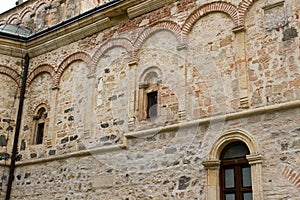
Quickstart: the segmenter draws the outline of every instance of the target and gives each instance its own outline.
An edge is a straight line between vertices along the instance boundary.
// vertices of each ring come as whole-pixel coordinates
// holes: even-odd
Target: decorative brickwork
[[[56,72],[54,79],[55,86],[58,86],[60,81],[61,76],[65,69],[72,63],[76,61],[84,61],[85,63],[89,63],[91,59],[91,58],[88,53],[82,52],[78,52],[71,55],[64,59],[62,63],[59,66]]]
[[[46,107],[48,112],[50,111],[50,108],[49,103],[47,99],[41,99],[37,101],[32,105],[30,105],[29,113],[30,115],[34,115],[37,111],[42,105]]]
[[[150,34],[152,34],[160,30],[165,30],[169,31],[175,35],[179,43],[180,42],[181,42],[182,37],[181,36],[181,29],[179,25],[175,22],[171,21],[160,21],[153,24],[149,26],[150,27],[145,28],[137,38],[134,45],[135,47],[135,54],[140,49],[146,39],[152,35]]]
[[[19,74],[14,70],[5,66],[0,66],[0,73],[4,74],[8,76],[14,80],[18,85],[20,88],[21,84],[21,78]]]
[[[116,39],[111,39],[105,42],[98,48],[94,54],[90,63],[89,64],[91,74],[94,74],[97,66],[96,67],[97,63],[102,55],[107,51],[115,47],[120,47],[125,48],[129,55],[132,55],[132,52],[134,48],[133,45],[129,39],[125,38],[114,38]]]
[[[241,24],[244,24],[245,17],[246,13],[252,4],[256,1],[258,0],[242,0],[242,2],[238,5],[238,9],[240,14],[241,20]]]
[[[300,189],[300,174],[294,169],[290,166],[288,165],[282,165],[280,170],[281,175],[291,183],[294,185],[299,189]]]
[[[52,65],[47,64],[43,64],[39,66],[32,71],[29,75],[27,81],[27,90],[29,89],[31,84],[35,77],[37,77],[39,74],[44,73],[48,73],[52,76],[50,77],[54,77],[55,75],[54,67],[50,66]]]
[[[26,8],[22,10],[19,14],[18,19],[19,17],[20,21],[24,21],[22,20],[26,14],[28,14],[35,13],[33,9],[30,7],[26,7]]]
[[[17,14],[13,14],[15,15],[12,15],[8,18],[6,23],[11,24],[16,24],[20,22]]]
[[[241,24],[240,21],[239,13],[236,7],[230,3],[224,2],[214,2],[212,3],[206,4],[201,6],[194,11],[189,16],[185,22],[182,29],[184,35],[187,35],[190,31],[195,22],[199,20],[202,17],[210,13],[215,12],[222,12],[230,16],[236,26],[240,24]]]

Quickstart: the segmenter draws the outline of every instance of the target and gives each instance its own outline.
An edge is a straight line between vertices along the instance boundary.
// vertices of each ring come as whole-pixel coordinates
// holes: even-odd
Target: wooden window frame
[[[234,130],[229,130],[223,133],[216,138],[215,142],[211,143],[211,146],[208,152],[206,160],[203,161],[202,164],[205,168],[207,173],[206,194],[206,200],[220,200],[220,184],[219,180],[220,164],[221,162],[220,157],[222,150],[223,152],[224,147],[233,142],[241,141],[245,143],[248,148],[250,152],[250,155],[247,155],[246,158],[248,162],[251,167],[252,185],[252,191],[253,191],[252,195],[254,200],[263,200],[262,177],[262,170],[263,156],[259,153],[260,151],[259,146],[254,137],[250,134],[243,130],[239,129],[232,129]]]
[[[147,113],[147,118],[153,117],[157,117],[157,113],[158,101],[158,91],[156,90],[154,91],[149,92],[145,95],[147,95],[147,107],[146,111]],[[149,112],[153,111],[150,109],[154,109],[156,110],[152,113]],[[152,107],[155,106],[155,108]]]
[[[251,167],[248,162],[248,161],[245,156],[245,158],[237,158],[225,160],[221,160],[220,167],[220,200],[225,200],[225,194],[228,193],[235,193],[236,197],[237,200],[242,200],[243,198],[243,193],[246,192],[251,192],[252,194],[252,185],[249,187],[243,187],[242,178],[242,168],[247,167]],[[234,177],[235,187],[233,188],[225,188],[225,175],[224,173],[225,169],[234,169]]]
[[[37,109],[37,113],[34,117],[33,115],[34,125],[34,136],[32,142],[33,145],[40,145],[44,143],[45,133],[47,125],[46,126],[47,111],[45,107],[41,107]]]
[[[145,120],[154,119],[158,117],[160,113],[159,104],[160,104],[159,89],[159,84],[140,84],[139,90],[139,109],[138,107],[139,113],[138,118],[141,120]],[[148,103],[148,95],[149,93],[153,93],[156,92],[157,101],[156,112],[156,116],[150,116],[149,113],[149,108],[150,110]]]
[[[36,137],[35,137],[36,139],[35,144],[41,144],[43,143],[44,133],[45,126],[45,122],[40,122],[42,123],[38,123],[37,126]]]

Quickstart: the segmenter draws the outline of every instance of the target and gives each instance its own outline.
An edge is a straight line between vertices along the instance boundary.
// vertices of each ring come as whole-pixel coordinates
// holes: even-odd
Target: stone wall
[[[299,10],[293,10],[293,6],[289,0],[285,4],[275,4],[275,7],[263,7],[265,5],[258,2],[254,4],[249,11],[246,20],[247,31],[246,40],[247,55],[249,70],[250,89],[251,103],[254,107],[259,106],[289,101],[299,98],[299,69],[299,49],[298,30],[300,26],[298,16]],[[277,52],[275,57],[273,53]],[[262,7],[263,9],[258,9]]]
[[[124,14],[117,16],[109,16],[111,25],[104,30],[63,45],[57,43],[55,48],[31,58],[19,146],[19,158],[13,192],[13,199],[208,199],[207,171],[202,164],[217,138],[228,131],[245,131],[257,142],[259,151],[255,153],[263,156],[262,173],[262,194],[265,199],[298,199],[300,170],[299,103],[300,98],[299,37],[299,18],[300,6],[297,0],[275,1],[194,1],[190,0],[172,1],[161,7],[153,0],[152,7],[137,9],[147,1],[127,1],[132,7],[124,3]],[[17,107],[22,74],[22,59],[6,55],[0,55],[0,120],[0,159],[5,160],[10,154],[14,129]],[[38,31],[75,16],[105,2],[93,1],[29,1],[17,7],[15,11],[24,9],[23,14],[4,13],[0,17],[4,22],[14,23],[18,21]],[[153,90],[158,91],[158,117],[145,118],[145,92]],[[47,111],[43,144],[35,145],[36,129],[36,115],[42,106]],[[7,168],[8,161],[0,163],[4,173]],[[8,177],[5,173],[2,178],[3,188]],[[82,36],[86,33],[80,29]]]
[[[295,109],[251,116],[214,124],[203,124],[199,126],[183,128],[176,130],[150,134],[133,138],[128,141],[128,150],[119,149],[112,151],[93,154],[89,156],[68,158],[60,160],[36,164],[17,168],[15,188],[13,195],[14,199],[22,198],[39,199],[146,199],[205,199],[206,193],[206,172],[201,163],[205,158],[216,137],[220,134],[218,126],[222,126],[222,132],[231,129],[243,129],[251,133],[260,146],[260,150],[264,156],[263,173],[263,194],[266,199],[298,199],[299,189],[286,176],[286,172],[298,172],[300,159],[299,158],[299,119],[292,116],[299,116],[300,109]]]

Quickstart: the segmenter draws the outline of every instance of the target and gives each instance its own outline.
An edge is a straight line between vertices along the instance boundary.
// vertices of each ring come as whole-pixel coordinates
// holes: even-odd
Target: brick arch
[[[241,19],[239,20],[241,20],[241,24],[244,24],[245,22],[245,17],[246,13],[249,9],[252,4],[256,1],[259,1],[257,0],[242,0],[242,2],[240,2],[238,6],[238,11],[239,9]]]
[[[78,52],[69,56],[63,60],[63,61],[58,68],[56,72],[56,74],[54,78],[54,86],[58,86],[60,82],[61,76],[65,69],[72,63],[76,61],[82,61],[88,64],[89,63],[90,63],[91,58],[89,54],[85,52]]]
[[[53,67],[51,65],[47,64],[43,64],[39,66],[32,71],[29,75],[27,81],[27,87],[26,85],[27,90],[28,90],[33,81],[39,74],[44,73],[49,73],[52,79],[55,75],[55,71]]]
[[[155,23],[144,29],[141,33],[137,38],[134,45],[135,49],[134,53],[134,57],[136,56],[138,51],[146,40],[152,35],[160,30],[165,30],[169,31],[175,35],[176,39],[180,42],[181,42],[181,36],[182,34],[180,26],[175,22],[174,21],[170,21],[164,20],[166,21],[160,21]]]
[[[49,101],[46,99],[39,99],[39,100],[29,106],[29,113],[27,114],[32,115],[36,114],[36,111],[42,106],[44,106],[45,107],[47,112],[51,111],[50,110],[50,108]]]
[[[92,74],[96,72],[97,63],[102,55],[109,50],[116,47],[121,47],[125,49],[131,57],[132,55],[132,50],[134,49],[133,45],[129,39],[125,38],[113,38],[103,43],[97,50],[94,54],[91,61],[90,66],[90,73]]]
[[[34,4],[33,7],[34,12],[36,13],[37,10],[42,6],[48,3],[45,2],[45,0],[41,0],[43,1],[39,1]]]
[[[0,73],[8,76],[11,78],[17,83],[18,87],[22,86],[21,85],[21,78],[20,74],[19,74],[14,70],[5,66],[0,65]]]
[[[281,176],[282,176],[286,179],[297,188],[300,189],[300,173],[295,170],[292,166],[292,165],[285,164],[281,164],[279,165],[279,169]]]
[[[19,17],[22,22],[23,17],[28,13],[32,13],[33,11],[31,7],[26,7],[20,12]]]
[[[231,3],[225,2],[213,2],[201,6],[191,13],[185,22],[182,28],[184,36],[186,36],[191,30],[194,24],[202,17],[210,13],[217,12],[222,12],[230,16],[230,17],[233,21],[234,25],[237,26],[240,24],[240,18],[238,9],[233,5]]]
[[[10,16],[9,16],[7,20],[7,23],[10,24],[15,20],[19,20],[19,18],[18,14],[14,14]]]

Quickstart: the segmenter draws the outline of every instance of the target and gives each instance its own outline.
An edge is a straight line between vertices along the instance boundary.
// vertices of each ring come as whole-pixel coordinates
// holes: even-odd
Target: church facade
[[[20,1],[16,7],[0,14],[0,142],[1,198],[7,197],[7,191],[11,190],[11,199],[49,199],[66,200],[85,199],[96,200],[113,199],[132,200],[136,199],[251,200],[299,200],[300,181],[300,0],[110,0],[29,0],[25,2]],[[10,186],[12,169],[14,177]]]

